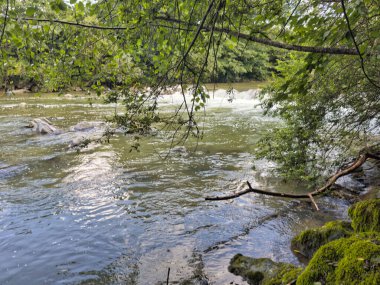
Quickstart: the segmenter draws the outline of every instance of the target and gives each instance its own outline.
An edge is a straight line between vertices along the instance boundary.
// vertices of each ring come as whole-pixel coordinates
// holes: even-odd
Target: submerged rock
[[[108,125],[104,122],[99,122],[83,121],[71,127],[70,126],[70,131],[86,131],[98,128],[104,128]]]
[[[32,128],[33,131],[43,134],[47,134],[60,133],[60,130],[53,126],[53,125],[48,119],[44,118],[37,118],[30,121],[30,122],[28,127]]]
[[[287,284],[296,280],[302,269],[295,266],[287,263],[275,262],[268,258],[252,258],[237,254],[231,260],[228,269],[233,274],[242,276],[250,285],[276,285]]]
[[[342,238],[331,242],[323,246],[317,251],[304,271],[297,280],[297,285],[324,284],[355,284],[359,285],[380,284],[380,233],[364,233],[356,234],[348,238]]]
[[[344,237],[347,237],[353,234],[353,230],[349,222],[341,221],[333,221],[327,223],[323,226],[319,228],[306,230],[292,239],[291,246],[294,253],[298,256],[299,254],[308,259],[310,259],[317,250],[323,245],[334,240]]]
[[[99,143],[103,137],[103,135],[102,134],[98,134],[94,133],[96,134],[92,134],[84,136],[83,135],[79,136],[76,137],[71,140],[68,147],[71,148],[78,148],[78,149],[87,147],[90,143]]]
[[[348,213],[352,221],[352,226],[354,230],[358,232],[371,231],[375,231],[380,232],[380,199],[372,199],[359,202],[350,207]]]
[[[26,89],[16,89],[11,92],[14,94],[14,95],[26,93],[30,93],[30,90]]]
[[[65,99],[71,99],[75,97],[71,94],[68,93],[63,96]]]

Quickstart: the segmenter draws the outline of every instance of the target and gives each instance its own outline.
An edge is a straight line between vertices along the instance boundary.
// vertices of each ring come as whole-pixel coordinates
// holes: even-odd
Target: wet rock
[[[106,123],[104,122],[95,122],[83,121],[71,127],[70,126],[70,131],[87,131],[93,129],[99,128],[103,128],[106,127]]]
[[[352,219],[351,226],[355,232],[352,232],[348,237],[344,237],[334,240],[323,245],[316,251],[308,265],[296,281],[296,285],[323,284],[359,284],[363,285],[370,284],[380,284],[380,199],[371,199],[355,203],[349,210],[349,214]],[[330,223],[329,227],[346,231],[347,229],[347,223],[336,226],[338,222],[334,222],[335,226]],[[326,232],[327,228],[322,231]]]
[[[68,93],[63,96],[65,99],[71,99],[75,97],[71,94]]]
[[[170,155],[171,154],[175,156],[183,157],[187,157],[189,154],[185,146],[177,146],[173,147],[170,151]]]
[[[357,191],[359,192],[363,191],[363,190],[365,186],[364,180],[365,176],[364,177],[363,171],[359,171],[361,172],[357,172],[351,175],[345,176],[342,177],[337,180],[336,184],[342,187],[343,188],[348,189],[353,191]]]
[[[16,95],[19,94],[29,93],[31,92],[27,89],[16,89],[11,92]]]
[[[101,135],[103,134],[92,134],[90,135],[82,136],[78,136],[72,139],[72,141],[70,142],[68,147],[71,148],[78,148],[78,149],[87,147],[90,143],[96,142],[100,142],[103,136]]]
[[[297,285],[324,284],[380,284],[380,234],[375,232],[363,233],[356,234],[348,238],[342,238],[331,242],[323,246],[317,251],[304,271],[297,280]]]
[[[291,246],[293,251],[300,259],[304,258],[311,259],[314,253],[323,245],[334,240],[344,237],[347,237],[353,234],[353,230],[349,222],[341,221],[333,221],[327,223],[323,226],[319,228],[313,229],[309,229],[303,232],[292,239]]]
[[[352,225],[353,229],[357,232],[371,231],[375,231],[380,232],[380,199],[372,199],[359,202],[350,207],[348,213],[352,221]]]
[[[44,118],[37,118],[30,121],[30,122],[28,127],[32,128],[32,130],[38,133],[43,134],[51,134],[55,133],[56,134],[61,132],[55,127],[52,124],[48,119]]]
[[[0,163],[0,180],[11,178],[21,173],[27,169],[27,166],[23,165],[16,165],[12,166]]]
[[[298,268],[291,264],[283,263],[279,262],[275,262],[268,258],[252,258],[237,254],[231,260],[228,269],[233,274],[242,276],[250,285],[274,285],[287,284],[295,280],[302,270],[302,268]]]
[[[184,280],[180,281],[180,284],[183,285],[209,285],[209,283],[207,279],[202,279],[192,278],[194,279]]]

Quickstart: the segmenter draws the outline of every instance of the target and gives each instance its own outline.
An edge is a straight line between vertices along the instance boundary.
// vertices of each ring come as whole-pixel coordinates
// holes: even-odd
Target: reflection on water
[[[289,250],[290,237],[307,226],[316,226],[331,218],[342,218],[346,205],[341,201],[324,198],[319,201],[322,212],[315,213],[306,202],[292,202],[284,199],[247,195],[233,201],[207,202],[204,197],[238,190],[248,179],[255,186],[277,191],[296,191],[296,185],[283,184],[270,173],[274,165],[266,161],[254,161],[252,153],[262,131],[271,127],[277,120],[263,117],[254,90],[236,92],[234,100],[229,102],[225,91],[217,90],[209,103],[205,126],[205,138],[199,142],[195,152],[191,144],[174,150],[168,159],[163,160],[160,155],[168,151],[168,144],[159,136],[141,138],[141,152],[130,152],[131,138],[117,134],[108,144],[94,146],[78,153],[67,150],[67,145],[76,133],[68,132],[58,135],[36,135],[24,127],[29,119],[42,116],[50,118],[57,127],[65,130],[81,121],[98,121],[114,112],[114,108],[97,102],[90,106],[83,97],[69,100],[54,96],[0,98],[0,284],[166,284],[167,272],[170,267],[170,281],[174,284],[215,284],[245,283],[239,278],[227,272],[228,260],[238,252],[256,257],[269,257],[277,261],[298,262]],[[160,98],[162,110],[170,111],[181,98],[180,93]]]

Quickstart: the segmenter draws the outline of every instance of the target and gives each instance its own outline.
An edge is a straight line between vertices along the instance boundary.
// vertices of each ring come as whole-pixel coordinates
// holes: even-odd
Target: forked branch
[[[357,159],[345,168],[340,170],[329,178],[324,186],[313,191],[305,194],[298,194],[288,193],[274,192],[258,189],[253,188],[247,180],[248,189],[229,195],[223,196],[210,197],[206,197],[205,200],[213,201],[220,200],[226,200],[233,199],[248,193],[253,193],[262,194],[268,196],[280,197],[297,199],[301,199],[306,198],[310,199],[316,209],[319,210],[318,206],[313,198],[313,197],[321,194],[328,190],[336,182],[338,178],[350,174],[364,164],[367,159],[373,159],[380,160],[380,157],[376,154],[368,152],[364,152],[359,155]]]

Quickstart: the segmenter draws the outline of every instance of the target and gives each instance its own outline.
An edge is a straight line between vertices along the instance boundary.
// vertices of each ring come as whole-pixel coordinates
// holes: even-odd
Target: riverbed
[[[237,253],[257,257],[268,257],[274,260],[299,264],[290,249],[290,239],[297,233],[306,228],[323,224],[327,220],[346,219],[347,201],[325,197],[318,200],[321,211],[315,212],[309,203],[250,194],[228,201],[204,201],[206,196],[227,194],[244,188],[247,179],[253,186],[271,191],[306,192],[306,187],[293,183],[285,183],[272,172],[275,166],[272,162],[254,159],[255,145],[265,131],[280,123],[277,119],[264,116],[258,100],[258,90],[242,88],[235,92],[233,98],[224,90],[220,89],[211,94],[202,126],[204,138],[176,148],[167,158],[163,158],[169,149],[170,144],[159,130],[157,136],[141,136],[139,151],[133,150],[134,136],[117,133],[108,142],[92,144],[78,152],[68,148],[69,127],[83,121],[103,121],[112,115],[119,106],[103,104],[103,100],[80,93],[65,97],[54,94],[21,94],[0,98],[0,284],[166,284],[170,267],[169,284],[247,284],[240,278],[227,271],[229,260]],[[58,128],[67,131],[56,135],[40,135],[25,127],[32,118],[47,117]],[[159,105],[162,112],[172,112],[183,97],[175,93],[161,97]]]

